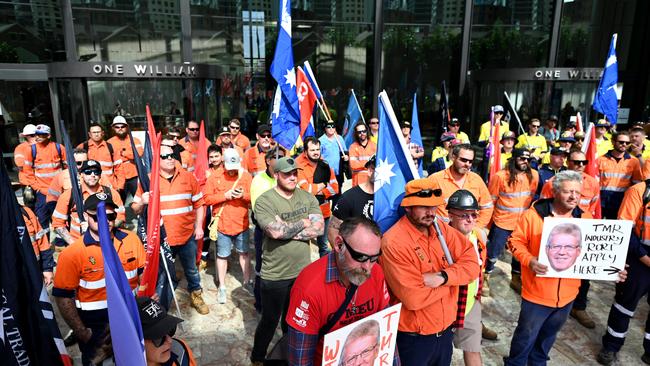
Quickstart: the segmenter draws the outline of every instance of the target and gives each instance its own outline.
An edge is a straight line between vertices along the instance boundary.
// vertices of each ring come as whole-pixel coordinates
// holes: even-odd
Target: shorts
[[[464,328],[457,329],[454,335],[453,342],[455,348],[460,349],[466,352],[481,352],[482,329],[481,316],[481,304],[479,301],[475,301],[473,306],[469,313],[465,315]]]
[[[226,258],[230,256],[233,245],[239,254],[243,254],[248,253],[249,249],[249,234],[247,229],[241,233],[236,235],[229,235],[218,232],[217,242],[216,244],[217,256],[221,258]]]

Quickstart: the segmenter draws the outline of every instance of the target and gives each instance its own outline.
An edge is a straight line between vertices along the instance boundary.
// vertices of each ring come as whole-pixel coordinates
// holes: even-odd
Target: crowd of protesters
[[[498,335],[481,316],[481,298],[495,295],[490,292],[490,278],[505,249],[512,253],[510,287],[522,296],[521,311],[505,365],[545,365],[557,334],[570,315],[586,328],[596,327],[587,309],[589,281],[538,277],[548,269],[537,260],[544,217],[591,218],[600,210],[603,218],[632,220],[635,224],[627,260],[628,269],[621,271],[597,362],[611,365],[624,342],[629,323],[640,299],[648,295],[650,226],[645,178],[650,177],[650,144],[643,124],[633,124],[628,131],[615,131],[605,119],[595,123],[598,177],[585,174],[584,132],[570,121],[560,131],[557,117],[526,120],[528,130],[518,135],[504,118],[504,108],[494,105],[494,120],[483,123],[475,146],[454,118],[427,160],[424,156],[425,147],[410,141],[411,123],[403,122],[401,131],[414,163],[424,163],[428,176],[407,183],[401,204],[406,214],[382,235],[373,220],[378,118],[354,125],[354,142],[347,147],[331,121],[326,124],[323,136],[305,138],[302,151],[290,153],[273,141],[271,126],[259,125],[254,144],[240,132],[240,121],[235,117],[220,131],[215,142],[207,141],[207,181],[202,188],[193,174],[199,153],[199,123],[189,120],[184,131],[173,127],[163,132],[160,156],[160,207],[168,256],[180,259],[191,305],[199,314],[208,314],[211,306],[203,298],[200,272],[210,265],[210,246],[214,246],[219,305],[226,303],[232,290],[224,284],[233,248],[242,272],[241,284],[260,315],[249,360],[256,366],[265,363],[278,324],[288,337],[287,361],[292,365],[320,365],[323,351],[323,335],[401,302],[402,306],[394,365],[450,365],[454,346],[463,351],[465,365],[481,365],[481,339],[496,340]],[[91,124],[86,141],[73,148],[51,141],[50,125],[26,125],[14,155],[25,204],[22,211],[47,285],[53,284],[52,294],[64,320],[72,330],[65,344],[79,343],[84,366],[98,363],[109,332],[102,254],[98,244],[97,204],[104,201],[114,244],[132,289],[136,289],[145,264],[143,244],[133,232],[133,218],[144,211],[152,196],[139,185],[134,155],[143,155],[143,142],[130,136],[127,120],[117,115],[110,124],[114,136],[107,140],[103,125]],[[172,336],[180,319],[167,315],[178,279],[171,269],[172,284],[158,287],[154,299],[138,298],[147,358],[153,364],[194,364],[188,345]],[[486,180],[476,159],[490,140],[495,124],[500,124],[501,165],[498,173]],[[66,152],[74,155],[85,212],[77,211],[66,161]],[[377,353],[370,348],[346,355],[340,364],[370,364]],[[650,319],[646,325],[642,362],[650,365]],[[312,243],[321,258],[312,262]],[[351,180],[351,188],[342,193],[345,180]]]

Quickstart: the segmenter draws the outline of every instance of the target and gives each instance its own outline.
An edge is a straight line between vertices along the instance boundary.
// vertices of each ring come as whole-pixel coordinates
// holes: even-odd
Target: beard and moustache
[[[350,283],[355,284],[353,285],[359,286],[365,282],[370,276],[372,272],[362,268],[356,268],[352,269],[346,268],[342,266],[341,270]],[[339,251],[338,256],[339,263],[343,264],[346,260],[344,253],[340,252]]]

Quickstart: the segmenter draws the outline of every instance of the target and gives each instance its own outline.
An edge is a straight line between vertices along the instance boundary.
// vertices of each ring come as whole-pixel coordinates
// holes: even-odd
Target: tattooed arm
[[[322,214],[309,214],[310,225],[306,227],[301,231],[292,237],[296,240],[307,241],[315,238],[324,234],[324,219]]]
[[[286,240],[294,238],[298,234],[311,225],[311,221],[308,219],[304,219],[291,223],[286,222],[276,215],[275,217],[276,221],[270,223],[262,228],[265,234],[274,239],[279,240]]]
[[[55,231],[68,245],[73,244],[74,240],[67,228],[63,227],[57,227],[56,229],[55,227]]]
[[[80,340],[87,342],[91,338],[92,334],[91,329],[86,327],[81,320],[79,315],[73,298],[61,297],[54,296],[55,302],[61,313],[65,321],[68,325],[75,333]]]

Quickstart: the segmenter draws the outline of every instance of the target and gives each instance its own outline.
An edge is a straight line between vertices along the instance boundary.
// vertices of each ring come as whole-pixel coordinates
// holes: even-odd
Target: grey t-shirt
[[[310,263],[310,248],[308,242],[297,240],[275,240],[265,235],[263,241],[263,249],[261,273],[261,279],[276,281],[296,278],[302,269]],[[297,187],[291,199],[287,199],[281,196],[274,188],[265,192],[257,199],[254,209],[255,218],[262,229],[276,220],[276,216],[289,223],[297,222],[303,219],[308,219],[310,214],[321,214],[317,199],[309,193]]]

